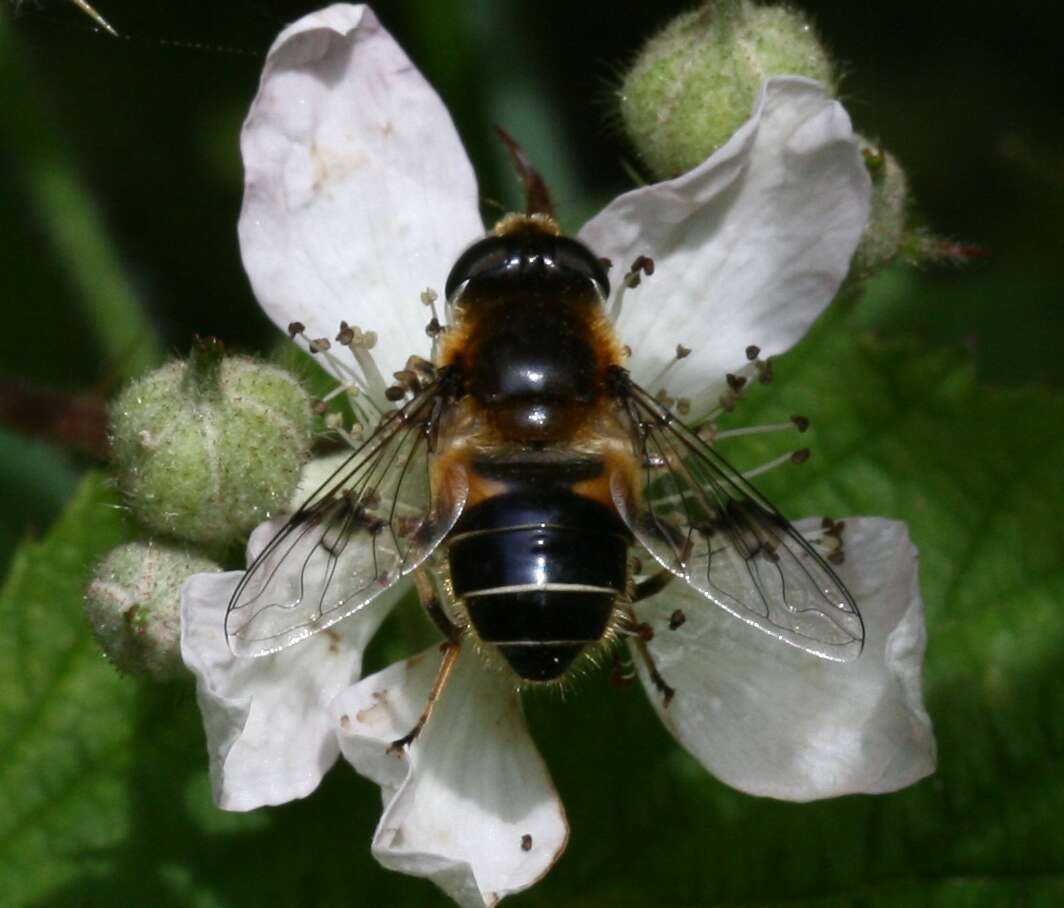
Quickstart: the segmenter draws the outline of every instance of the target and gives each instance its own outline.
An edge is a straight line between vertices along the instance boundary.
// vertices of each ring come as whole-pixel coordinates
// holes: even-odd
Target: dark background
[[[253,303],[237,255],[234,227],[242,188],[236,137],[266,49],[280,27],[314,5],[270,0],[142,2],[103,0],[97,5],[125,37],[104,36],[67,0],[2,5],[0,168],[3,328],[0,332],[0,379],[9,387],[106,393],[147,359],[148,329],[134,328],[116,344],[102,345],[83,284],[102,283],[93,245],[64,245],[54,220],[64,204],[50,177],[59,170],[96,216],[95,242],[103,245],[133,305],[146,312],[161,350],[185,351],[193,332],[218,335],[234,347],[262,350],[277,338]],[[860,130],[884,143],[908,168],[919,220],[939,235],[984,246],[989,258],[964,269],[900,270],[888,308],[871,319],[887,332],[916,333],[937,344],[964,343],[974,350],[981,377],[993,383],[1060,382],[1064,375],[1064,309],[1060,300],[1064,262],[1064,148],[1062,144],[1060,15],[1050,3],[1020,2],[987,8],[954,0],[933,4],[823,2],[806,6],[844,72],[843,96]],[[618,72],[646,35],[686,4],[636,2],[382,0],[379,15],[439,90],[452,111],[478,170],[483,197],[512,205],[518,200],[512,175],[491,134],[496,121],[517,133],[551,181],[570,229],[629,183],[623,166],[630,156],[615,124],[612,94]],[[45,527],[65,499],[82,461],[52,447],[25,444],[0,427],[0,557],[28,529]]]

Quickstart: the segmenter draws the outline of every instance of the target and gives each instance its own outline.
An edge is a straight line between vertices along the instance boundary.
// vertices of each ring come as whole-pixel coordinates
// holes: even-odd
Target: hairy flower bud
[[[812,78],[834,90],[835,81],[832,64],[805,17],[793,10],[778,6],[757,6],[747,0],[715,0],[676,18],[646,44],[622,82],[620,90],[620,112],[627,134],[656,178],[669,178],[697,166],[726,141],[748,117],[763,81],[771,76],[796,75]]]
[[[868,226],[855,253],[853,264],[855,275],[864,276],[873,273],[891,262],[899,251],[906,233],[908,208],[908,182],[906,174],[894,157],[882,147],[861,138],[861,148],[872,182],[872,194]]]
[[[191,574],[218,571],[219,567],[207,558],[187,552],[183,548],[155,543],[135,542],[115,548],[99,565],[86,593],[84,606],[96,638],[109,659],[122,671],[160,681],[181,677],[186,671],[182,662],[180,648],[180,611],[182,586]]]
[[[203,347],[187,361],[174,361],[130,385],[116,400],[111,410],[114,463],[119,483],[135,516],[150,529],[207,546],[230,544],[274,512],[287,507],[309,449],[312,421],[309,399],[296,379],[281,369],[239,356],[222,356],[218,349]]]

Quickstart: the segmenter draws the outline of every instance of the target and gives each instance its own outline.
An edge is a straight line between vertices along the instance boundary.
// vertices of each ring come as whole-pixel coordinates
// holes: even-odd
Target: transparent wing
[[[389,414],[373,433],[290,518],[253,561],[230,601],[225,622],[228,645],[237,656],[258,656],[278,651],[327,628],[360,609],[422,563],[451,531],[463,508],[468,490],[464,474],[456,467],[433,501],[429,479],[429,458],[443,401],[438,383],[425,389],[404,407]]]
[[[788,644],[825,659],[846,662],[859,656],[864,642],[864,625],[852,596],[814,547],[758,492],[717,453],[638,386],[629,383],[621,401],[642,469],[641,496],[633,502],[624,483],[614,482],[613,499],[636,538],[662,566],[732,615]]]

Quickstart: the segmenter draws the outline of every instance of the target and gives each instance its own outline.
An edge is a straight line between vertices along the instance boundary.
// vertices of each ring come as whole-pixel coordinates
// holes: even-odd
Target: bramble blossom
[[[564,810],[524,723],[519,693],[496,672],[482,670],[473,647],[466,646],[426,728],[402,755],[387,746],[414,726],[442,657],[432,649],[359,681],[362,650],[393,604],[410,588],[408,579],[344,622],[285,651],[254,659],[235,658],[228,650],[221,621],[240,572],[194,576],[184,588],[183,657],[196,675],[217,803],[241,811],[309,795],[339,754],[382,788],[386,806],[371,847],[384,866],[431,879],[463,906],[490,905],[542,878],[564,849],[569,833]],[[260,305],[282,329],[298,320],[309,338],[331,337],[342,320],[376,332],[378,344],[358,361],[361,393],[380,397],[381,381],[413,354],[430,355],[422,291],[440,288],[458,253],[484,233],[473,171],[445,106],[368,7],[338,4],[307,16],[283,31],[271,49],[242,137],[246,190],[239,231],[244,262]],[[764,357],[782,352],[797,342],[838,291],[868,217],[869,181],[847,113],[815,83],[798,77],[767,80],[749,119],[718,152],[683,176],[623,193],[577,234],[597,254],[616,264],[609,308],[635,380],[684,404],[691,418],[707,415],[726,390],[725,376],[748,366],[743,350],[755,345]],[[925,629],[913,546],[903,525],[876,517],[846,520],[846,561],[837,570],[861,606],[867,633],[862,657],[845,665],[818,660],[739,623],[680,582],[636,606],[638,617],[656,631],[648,648],[677,694],[667,707],[648,683],[649,698],[674,736],[714,775],[742,791],[799,801],[858,792],[888,792],[910,784],[934,770],[934,740],[919,688]],[[616,272],[643,254],[655,260],[654,278],[629,288]],[[280,524],[275,520],[255,530],[248,549],[253,558]],[[670,630],[677,608],[686,620]]]

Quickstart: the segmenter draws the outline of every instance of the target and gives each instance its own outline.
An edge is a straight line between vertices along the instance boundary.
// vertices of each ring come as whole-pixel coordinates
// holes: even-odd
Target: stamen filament
[[[361,446],[362,442],[361,435],[361,431],[352,432],[345,429],[341,426],[336,426],[331,428],[352,448],[357,448]]]
[[[608,314],[608,318],[611,324],[615,324],[619,318],[623,307],[623,298],[627,287],[622,281],[617,288]]]
[[[356,397],[360,395],[360,390],[354,383],[349,382],[338,385],[331,391],[322,397],[321,402],[326,403],[342,394],[347,394],[352,397]]]
[[[789,421],[784,423],[769,424],[719,431],[715,435],[715,439],[718,440],[749,435],[776,432],[790,430],[794,431],[799,429],[793,421]]]
[[[748,471],[743,471],[741,474],[744,479],[751,479],[770,471],[789,462],[794,463],[799,463],[808,457],[808,449],[799,449],[782,455]]]
[[[364,372],[366,383],[365,390],[369,399],[378,410],[382,412],[385,408],[382,402],[387,400],[387,390],[389,386],[385,381],[370,352],[368,347],[352,343],[349,348],[359,366]]]

